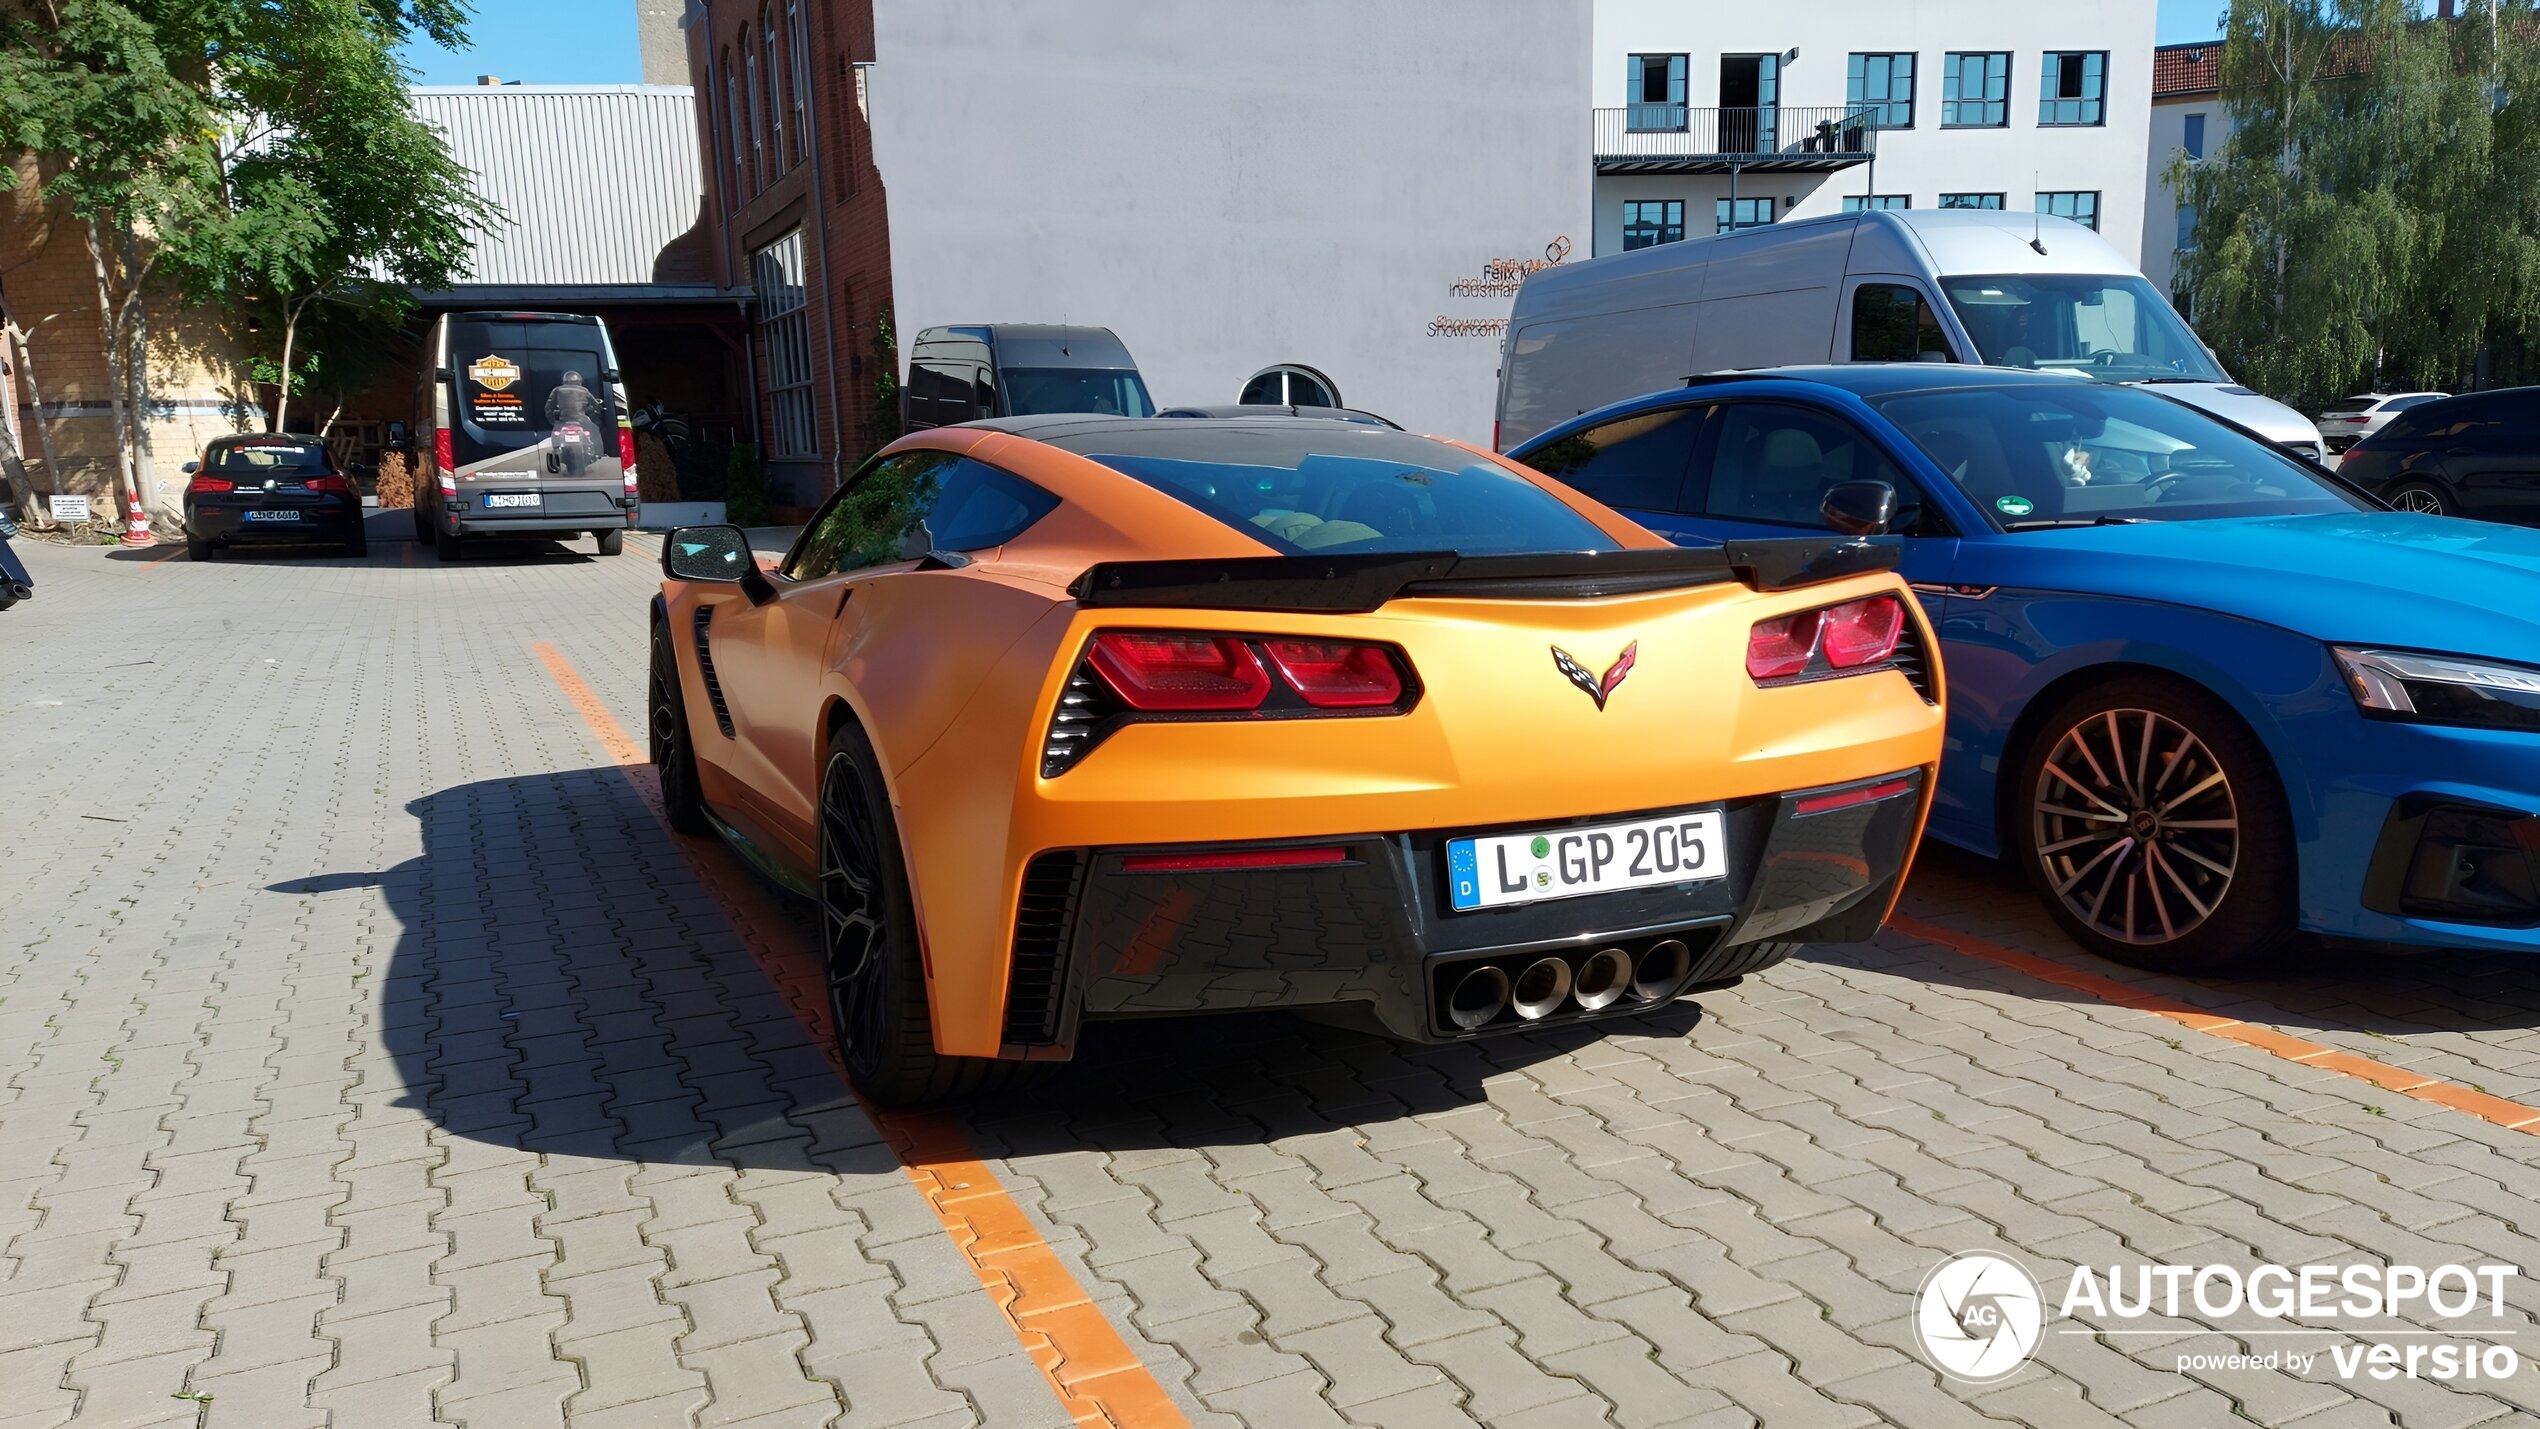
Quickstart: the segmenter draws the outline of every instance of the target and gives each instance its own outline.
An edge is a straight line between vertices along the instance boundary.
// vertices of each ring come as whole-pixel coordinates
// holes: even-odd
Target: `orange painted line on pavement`
[[[893,1147],[908,1175],[1071,1417],[1080,1425],[1188,1427],[1188,1420],[1036,1229],[955,1123],[935,1113],[887,1111],[863,1105]],[[841,1075],[816,960],[787,917],[712,839],[683,837],[669,828],[648,752],[634,741],[559,651],[542,641],[531,648],[670,838],[726,919]]]
[[[161,544],[149,555],[141,558],[139,563],[145,570],[152,569],[167,563],[173,558],[184,555],[187,548],[180,544]]]
[[[1895,915],[1888,924],[1900,932],[2120,1006],[2157,1015],[2191,1029],[2245,1045],[2300,1064],[2353,1077],[2403,1095],[2461,1111],[2511,1129],[2540,1135],[2540,1109],[2277,1031],[2272,1028],[2221,1015],[2035,954],[2022,952],[1908,916]]]

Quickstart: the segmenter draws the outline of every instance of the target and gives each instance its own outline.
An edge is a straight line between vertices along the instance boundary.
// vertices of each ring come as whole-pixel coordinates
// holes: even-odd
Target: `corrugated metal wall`
[[[502,209],[510,221],[481,236],[465,285],[614,285],[650,283],[662,249],[696,222],[703,192],[692,89],[684,86],[418,87],[412,93],[417,114],[443,130],[455,158],[478,176],[479,192]]]

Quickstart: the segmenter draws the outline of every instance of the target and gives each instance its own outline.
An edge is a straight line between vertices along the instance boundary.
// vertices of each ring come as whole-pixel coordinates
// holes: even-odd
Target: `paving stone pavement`
[[[284,553],[205,563],[31,545],[38,599],[0,617],[0,828],[0,1426],[1058,1425],[1069,1416],[927,1203],[698,876],[701,857],[663,832],[530,648],[549,643],[639,732],[651,542],[613,561],[541,546],[444,567],[402,540],[384,515],[368,562]],[[2446,1324],[2428,1316],[2270,1338],[2250,1315],[2055,1319],[2030,1365],[1991,1386],[1945,1381],[1917,1355],[1907,1311],[1942,1256],[1976,1248],[2017,1255],[2055,1298],[2075,1264],[2540,1264],[2540,1138],[2208,1036],[1891,931],[1872,945],[1817,949],[1736,989],[1610,1028],[1418,1049],[1275,1015],[1104,1026],[1060,1079],[954,1117],[1062,1262],[1192,1422],[1207,1425],[2132,1425],[2540,1424],[2540,1371],[2472,1382],[2177,1366],[2181,1357],[2378,1343]],[[2083,958],[1993,865],[1928,853],[1907,904],[1918,918],[2501,1097],[2540,1102],[2540,963],[2324,955],[2282,975],[2225,981],[2148,977]],[[2534,1288],[2515,1282],[2492,1342],[2532,1347]]]

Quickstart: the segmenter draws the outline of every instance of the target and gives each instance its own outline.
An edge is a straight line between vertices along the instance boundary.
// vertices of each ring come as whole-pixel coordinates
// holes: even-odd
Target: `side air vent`
[[[1890,662],[1893,667],[1903,674],[1927,703],[1938,703],[1930,657],[1917,624],[1910,617],[1905,623]]]
[[[1121,711],[1118,702],[1095,675],[1089,659],[1080,659],[1062,691],[1045,741],[1042,778],[1057,778],[1072,766],[1110,731],[1112,718]]]
[[[693,616],[693,637],[700,670],[720,732],[727,738],[735,737],[735,727],[727,701],[719,683],[711,650],[709,637],[713,606],[699,606]]]
[[[1021,890],[1012,947],[1012,961],[1003,1027],[1003,1042],[1011,1046],[1047,1046],[1057,1041],[1066,989],[1068,944],[1085,857],[1081,850],[1042,852],[1027,866]]]

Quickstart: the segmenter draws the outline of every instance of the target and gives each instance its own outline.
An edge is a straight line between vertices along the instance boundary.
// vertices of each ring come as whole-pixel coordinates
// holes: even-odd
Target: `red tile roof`
[[[2153,95],[2155,100],[2213,93],[2218,90],[2219,63],[2222,47],[2220,40],[2163,46],[2154,50]]]

